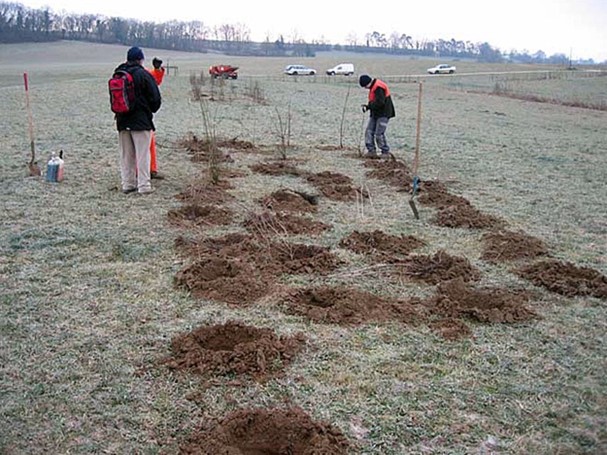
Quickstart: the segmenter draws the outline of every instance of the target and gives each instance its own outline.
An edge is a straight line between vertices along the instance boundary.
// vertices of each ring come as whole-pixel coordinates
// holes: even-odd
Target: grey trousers
[[[139,193],[143,193],[151,191],[150,171],[150,156],[151,130],[141,131],[134,131],[126,130],[119,132],[119,141],[121,172],[121,180],[122,190],[131,190],[137,188]]]
[[[367,126],[365,133],[365,145],[368,152],[376,152],[376,145],[382,153],[389,153],[390,148],[387,142],[385,134],[389,120],[387,117],[382,117],[378,118],[370,117]]]

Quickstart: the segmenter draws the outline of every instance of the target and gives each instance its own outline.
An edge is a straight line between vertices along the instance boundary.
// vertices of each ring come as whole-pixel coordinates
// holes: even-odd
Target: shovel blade
[[[419,219],[419,214],[417,208],[413,199],[409,199],[409,204],[413,212],[415,219]]]

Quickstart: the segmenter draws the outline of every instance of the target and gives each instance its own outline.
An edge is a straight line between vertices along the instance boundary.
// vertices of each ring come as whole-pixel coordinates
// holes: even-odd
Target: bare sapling
[[[220,163],[222,158],[221,153],[217,145],[216,128],[216,123],[213,116],[210,111],[208,101],[201,99],[199,101],[203,123],[203,126],[205,142],[208,152],[208,167],[210,180],[212,184],[216,184],[219,182],[220,172]]]
[[[277,120],[277,129],[280,141],[279,146],[279,151],[282,159],[285,160],[287,159],[287,151],[290,147],[291,123],[292,118],[290,102],[287,108],[287,112],[286,119],[283,118],[278,108],[276,108]]]
[[[348,85],[348,90],[347,90],[343,106],[341,118],[339,132],[339,148],[342,149],[344,148],[343,140],[344,136],[344,132],[345,116],[348,102],[350,94],[351,87],[352,86]]]

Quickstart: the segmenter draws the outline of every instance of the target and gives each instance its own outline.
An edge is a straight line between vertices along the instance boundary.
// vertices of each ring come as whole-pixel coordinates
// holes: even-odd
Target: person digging
[[[390,148],[386,139],[386,131],[388,126],[389,120],[395,116],[395,110],[389,89],[386,83],[378,79],[372,79],[368,74],[362,74],[359,79],[360,86],[369,90],[368,99],[368,103],[362,105],[362,111],[365,112],[369,111],[370,115],[365,132],[365,146],[367,150],[366,157],[371,158],[377,158],[376,149],[379,149],[381,158],[387,158],[391,157]]]

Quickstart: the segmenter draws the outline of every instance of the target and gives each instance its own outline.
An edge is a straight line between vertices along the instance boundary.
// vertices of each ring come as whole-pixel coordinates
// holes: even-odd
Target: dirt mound
[[[425,245],[425,242],[413,236],[399,236],[386,234],[378,229],[372,232],[364,232],[354,231],[347,237],[341,240],[339,244],[342,247],[361,254],[371,254],[383,256],[387,255],[392,256],[405,256],[415,249]]]
[[[467,258],[452,256],[442,250],[431,256],[425,255],[419,255],[410,257],[404,260],[397,270],[405,276],[411,278],[419,280],[432,285],[457,278],[461,278],[464,282],[477,281],[480,279],[480,271],[471,264]]]
[[[236,259],[223,257],[218,255],[209,255],[186,266],[176,274],[174,279],[175,285],[189,290],[195,298],[204,298],[235,305],[250,304],[272,291],[275,277],[258,269],[253,264]]]
[[[485,233],[482,237],[483,246],[482,259],[495,263],[502,261],[512,261],[524,259],[533,259],[542,256],[547,256],[549,252],[544,242],[523,232],[499,231]]]
[[[322,275],[332,272],[341,265],[341,261],[326,247],[313,245],[299,244],[240,234],[229,234],[223,237],[208,239],[199,242],[182,238],[176,245],[185,256],[191,257],[192,262],[177,273],[174,280],[176,286],[189,290],[196,297],[214,300],[232,304],[247,304],[252,303],[273,291],[277,278],[284,274],[313,274]]]
[[[414,322],[419,316],[414,304],[393,299],[381,297],[364,291],[342,286],[335,287],[327,286],[296,290],[284,299],[283,303],[287,313],[304,316],[314,322],[336,324],[361,324],[373,322],[386,321]]]
[[[367,172],[367,176],[381,180],[391,185],[405,190],[410,191],[413,178],[413,176],[408,166],[404,162],[396,160],[366,160],[364,165],[373,169]]]
[[[505,223],[501,220],[490,215],[484,214],[469,204],[456,204],[458,205],[441,206],[432,221],[439,226],[454,228],[482,229],[502,227]]]
[[[434,331],[447,340],[456,340],[472,336],[472,332],[468,325],[463,320],[451,318],[446,318],[430,322],[429,326]]]
[[[326,422],[314,422],[301,408],[275,408],[273,409],[244,409],[235,411],[208,429],[203,428],[194,433],[180,449],[181,454],[241,455],[347,455],[350,445],[342,432]]]
[[[254,172],[263,174],[276,176],[283,175],[301,176],[305,174],[305,172],[297,168],[293,165],[284,161],[279,161],[275,162],[258,163],[250,166],[250,169]]]
[[[532,298],[530,293],[522,290],[516,290],[496,288],[486,288],[476,289],[459,278],[439,285],[436,296],[430,298],[429,303],[432,313],[446,318],[469,318],[480,322],[501,323],[512,323],[526,321],[537,316],[534,312],[523,305]]]
[[[591,296],[607,300],[607,278],[599,272],[593,269],[585,267],[580,267],[568,262],[560,262],[556,260],[546,260],[524,266],[514,271],[521,277],[529,280],[534,284],[545,288],[551,291],[568,297],[579,296]]]
[[[167,215],[170,222],[175,225],[187,226],[194,225],[200,226],[203,225],[226,225],[231,223],[233,218],[233,214],[230,210],[220,207],[212,205],[206,205],[188,204],[177,209],[173,209],[169,210]]]
[[[247,141],[241,141],[234,138],[226,140],[214,138],[200,138],[196,135],[192,133],[188,133],[185,138],[177,141],[177,146],[183,148],[192,155],[192,161],[207,161],[213,149],[228,149],[231,151],[256,151],[256,147],[251,143]],[[229,159],[229,155],[225,154],[221,155]]]
[[[291,337],[279,337],[271,329],[252,327],[236,322],[229,322],[223,325],[203,326],[189,332],[180,334],[174,337],[171,342],[172,356],[165,361],[169,368],[184,370],[202,375],[245,375],[252,376],[258,379],[266,379],[279,373],[303,347],[305,339],[301,334]]]
[[[469,206],[470,202],[464,197],[451,194],[443,183],[437,180],[430,181],[421,181],[420,184],[418,199],[420,203],[434,207],[457,206],[462,205]]]
[[[300,192],[283,189],[284,190],[279,190],[264,198],[260,202],[265,207],[276,212],[286,211],[287,212],[302,212],[311,213],[317,210],[316,206],[318,201],[311,197],[306,197]]]
[[[219,205],[232,200],[235,198],[226,191],[234,187],[227,180],[220,180],[218,183],[214,184],[206,180],[199,180],[187,186],[185,190],[178,194],[176,198],[185,202],[198,205],[209,204]]]
[[[307,181],[316,187],[323,195],[329,199],[341,201],[355,201],[361,197],[368,198],[368,194],[366,190],[353,186],[351,178],[342,174],[327,171],[319,173],[313,174],[307,176]]]
[[[304,234],[313,235],[318,235],[327,230],[332,229],[332,226],[318,221],[288,213],[280,213],[276,214],[269,212],[264,212],[260,213],[251,213],[244,222],[243,225],[249,232],[266,236],[272,234],[276,235],[285,234],[291,234],[300,235]]]
[[[243,141],[235,138],[224,140],[217,140],[217,146],[221,148],[225,148],[234,151],[257,151],[257,147],[252,143],[248,141]]]

